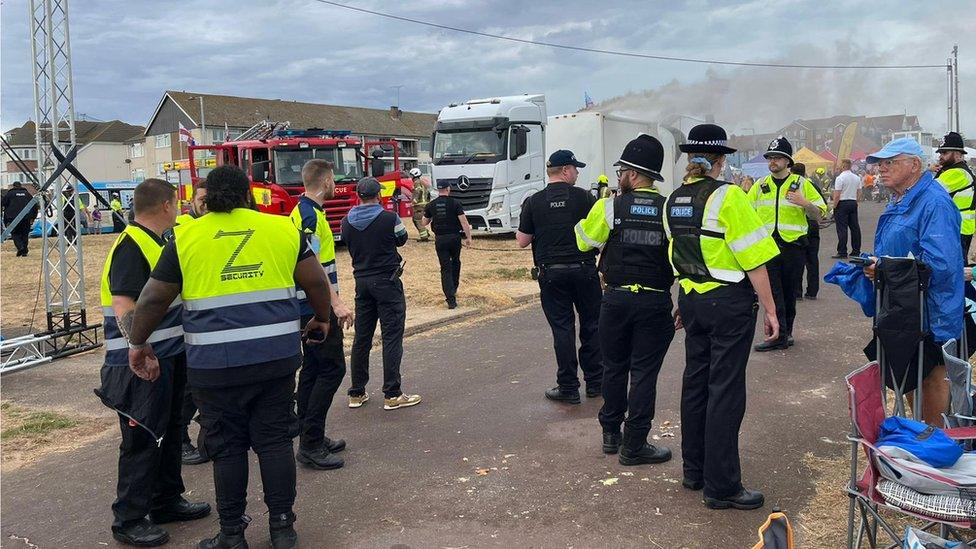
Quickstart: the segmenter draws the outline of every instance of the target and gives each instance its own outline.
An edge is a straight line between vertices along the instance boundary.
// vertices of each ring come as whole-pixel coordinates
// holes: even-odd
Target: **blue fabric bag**
[[[864,275],[862,267],[849,263],[838,261],[823,278],[824,282],[838,285],[845,294],[859,304],[865,316],[870,317],[875,317],[875,294],[873,282]]]
[[[881,426],[876,446],[894,446],[905,450],[931,466],[937,468],[951,467],[963,455],[963,448],[940,429],[912,419],[895,416],[886,419]]]

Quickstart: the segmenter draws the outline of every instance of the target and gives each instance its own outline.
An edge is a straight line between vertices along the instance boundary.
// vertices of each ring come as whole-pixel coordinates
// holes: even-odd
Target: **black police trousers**
[[[172,357],[159,358],[161,369],[172,369],[172,376],[161,376],[157,383],[165,383],[166,378],[172,381],[170,405],[159,412],[168,416],[165,433],[156,433],[164,438],[160,446],[147,430],[140,426],[130,426],[129,419],[120,414],[121,443],[119,448],[117,497],[112,506],[114,518],[113,526],[121,527],[144,518],[152,508],[163,507],[180,497],[184,490],[181,469],[181,402],[186,381],[186,355],[181,353]]]
[[[26,256],[28,252],[29,235],[33,222],[25,218],[11,231],[11,237],[17,251],[17,256]]]
[[[964,265],[970,265],[969,255],[969,251],[973,237],[973,235],[961,235],[961,242],[963,254]]]
[[[838,238],[837,251],[839,255],[847,255],[848,232],[850,232],[851,255],[859,255],[861,252],[861,232],[858,217],[858,204],[856,200],[840,200],[834,211],[834,216]]]
[[[296,495],[296,467],[292,441],[292,426],[295,420],[294,411],[295,375],[291,374],[273,379],[242,385],[219,387],[193,387],[193,396],[200,410],[205,450],[212,459],[217,506],[221,528],[228,529],[241,525],[246,508],[248,477],[248,448],[253,449],[258,456],[265,502],[272,516],[291,512]]]
[[[369,378],[369,356],[378,319],[381,327],[383,371],[384,375],[383,390],[385,398],[396,398],[402,394],[400,369],[403,351],[402,346],[405,324],[406,304],[402,281],[398,278],[390,279],[390,274],[355,278],[356,293],[355,300],[355,334],[352,347],[350,364],[351,376],[351,386],[348,392],[349,396],[362,396]]]
[[[779,322],[781,338],[784,342],[787,337],[793,334],[793,329],[796,312],[797,287],[800,282],[806,260],[806,246],[779,243],[780,254],[768,262],[766,266],[776,307],[777,318]]]
[[[552,332],[557,368],[557,386],[564,391],[575,391],[579,390],[578,368],[582,369],[585,382],[589,388],[599,388],[602,382],[603,366],[598,331],[602,293],[597,267],[593,264],[570,263],[566,264],[545,265],[541,268],[539,280],[541,305]],[[579,331],[580,347],[577,355],[576,338],[576,317],[577,313],[579,317]]]
[[[324,342],[317,344],[309,344],[303,341],[302,347],[303,353],[302,367],[299,373],[297,392],[297,408],[301,448],[311,450],[321,447],[324,443],[327,413],[346,373],[346,367],[343,348],[343,333],[341,324],[333,312],[331,316],[330,329]],[[303,326],[313,317],[307,316],[300,320]]]
[[[604,432],[619,433],[621,424],[624,423],[623,442],[626,448],[636,450],[644,445],[654,417],[657,379],[664,359],[675,333],[670,293],[646,291],[638,293],[609,289],[604,295],[601,308],[599,326],[600,345],[603,355],[603,380],[602,391],[604,402],[599,414],[599,420]]]
[[[462,234],[457,234],[435,235],[435,248],[439,263],[442,289],[446,299],[450,302],[455,300],[460,278],[461,266],[460,258],[462,246]]]
[[[686,367],[684,371],[681,398],[681,421],[683,469],[685,479],[704,482],[704,495],[713,498],[725,498],[736,494],[742,489],[738,442],[738,436],[746,405],[746,368],[755,331],[758,305],[750,284],[740,284],[713,289],[705,294],[680,292],[678,304],[685,332]]]
[[[804,295],[803,290],[803,272],[805,269],[806,290],[805,297],[816,297],[819,292],[819,258],[820,236],[819,227],[815,230],[811,228],[808,232],[807,245],[804,249],[804,265],[801,269],[801,273],[796,287],[795,294],[797,297]]]

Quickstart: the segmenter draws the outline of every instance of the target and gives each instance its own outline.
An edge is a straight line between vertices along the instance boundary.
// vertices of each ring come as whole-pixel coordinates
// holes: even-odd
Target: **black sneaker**
[[[196,520],[208,516],[211,512],[211,506],[205,502],[190,502],[181,496],[176,500],[169,504],[161,507],[155,508],[150,511],[150,517],[154,523],[158,524]]]
[[[545,397],[550,400],[572,404],[580,404],[581,400],[580,395],[578,390],[570,391],[565,391],[559,387],[555,387],[545,392]]]
[[[343,439],[331,439],[325,436],[324,442],[324,446],[328,449],[330,453],[335,453],[343,451],[346,447],[346,441]]]
[[[221,528],[221,530],[215,537],[202,540],[198,543],[197,549],[248,549],[248,545],[244,536],[245,527],[242,525],[237,527],[228,529]]]
[[[201,464],[210,460],[201,454],[198,448],[197,448],[191,443],[184,443],[182,446],[182,464],[187,465],[192,465]]]
[[[726,509],[733,508],[743,510],[747,510],[758,509],[764,505],[764,496],[761,492],[749,490],[743,488],[739,493],[733,496],[725,498],[711,498],[703,495],[703,501],[708,508],[713,509]]]
[[[776,340],[770,341],[765,341],[755,346],[754,350],[758,352],[766,352],[770,351],[777,350],[787,349],[789,345],[786,339],[781,338]]]
[[[340,468],[344,466],[344,460],[329,452],[328,448],[323,446],[317,449],[309,450],[300,448],[296,456],[297,461],[308,468],[319,470],[332,470]]]
[[[148,519],[144,518],[126,525],[120,527],[112,526],[112,534],[113,538],[123,544],[144,547],[149,547],[163,545],[169,541],[169,534],[163,529]]]
[[[626,466],[663,463],[672,460],[672,453],[670,449],[663,447],[658,447],[645,443],[642,447],[636,450],[631,450],[625,447],[621,448],[618,458],[619,464]]]
[[[615,433],[611,432],[603,432],[603,439],[602,450],[604,454],[617,454],[622,440],[622,436],[619,432]]]

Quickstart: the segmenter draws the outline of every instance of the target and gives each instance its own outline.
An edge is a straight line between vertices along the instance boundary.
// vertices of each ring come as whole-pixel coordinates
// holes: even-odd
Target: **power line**
[[[561,49],[626,57],[716,65],[758,67],[816,69],[897,69],[946,68],[947,64],[931,65],[809,65],[727,61],[646,54],[584,47],[524,39],[460,28],[352,6],[329,0],[313,0],[320,3],[358,12],[410,23],[456,32],[519,43]]]

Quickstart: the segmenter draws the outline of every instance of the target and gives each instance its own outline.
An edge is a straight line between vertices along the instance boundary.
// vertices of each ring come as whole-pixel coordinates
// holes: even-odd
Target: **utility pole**
[[[959,133],[960,129],[959,93],[959,80],[958,57],[958,45],[956,44],[953,49],[953,54],[954,94],[953,92],[954,100],[955,126],[955,131]]]

